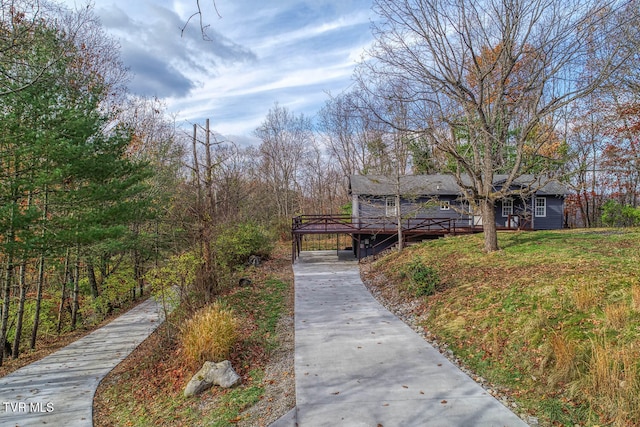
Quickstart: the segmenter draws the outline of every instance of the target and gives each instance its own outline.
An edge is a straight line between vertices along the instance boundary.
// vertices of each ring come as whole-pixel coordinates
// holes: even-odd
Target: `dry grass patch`
[[[598,342],[592,342],[591,354],[587,372],[582,380],[587,397],[593,407],[598,408],[598,412],[602,414],[604,421],[616,426],[640,425],[640,373],[638,369],[638,359],[640,355],[637,349],[629,347],[615,348],[603,339]]]
[[[195,365],[201,364],[206,361],[219,362],[229,357],[231,350],[239,337],[238,322],[234,315],[233,310],[227,308],[219,303],[215,303],[198,311],[190,320],[186,322],[182,332],[182,343],[183,353],[187,359]]]
[[[574,379],[578,371],[579,362],[578,353],[578,349],[575,340],[568,338],[565,334],[559,333],[553,333],[550,340],[550,353],[549,357],[554,360],[553,368],[548,376],[548,382],[549,386],[554,387],[561,383],[566,383]]]
[[[573,291],[573,301],[577,309],[583,311],[587,311],[591,309],[597,305],[598,299],[598,295],[596,290],[594,286],[589,284],[579,286],[579,287]]]
[[[633,285],[631,290],[632,302],[632,309],[637,312],[640,312],[640,285]]]
[[[630,309],[627,303],[620,302],[607,305],[604,309],[605,319],[607,326],[612,329],[616,330],[620,330],[624,328],[626,324],[630,314]]]

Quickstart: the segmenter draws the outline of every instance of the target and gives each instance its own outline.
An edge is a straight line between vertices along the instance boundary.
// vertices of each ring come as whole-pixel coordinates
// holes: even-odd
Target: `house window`
[[[535,200],[535,217],[546,217],[546,198],[544,197],[536,197]]]
[[[396,198],[394,197],[387,197],[386,200],[386,216],[397,216],[397,209]]]
[[[502,202],[502,217],[508,217],[509,215],[513,215],[513,200],[511,199],[503,199]]]
[[[450,210],[450,201],[441,201],[440,204],[440,210],[446,211]]]

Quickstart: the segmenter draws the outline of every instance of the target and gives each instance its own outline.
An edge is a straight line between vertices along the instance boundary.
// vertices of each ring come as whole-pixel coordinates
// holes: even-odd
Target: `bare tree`
[[[556,124],[555,113],[575,101],[593,92],[630,54],[623,48],[624,38],[621,34],[620,13],[630,1],[597,0],[374,0],[374,8],[382,19],[374,25],[375,47],[370,51],[371,58],[361,64],[358,77],[365,89],[369,80],[401,82],[402,92],[389,90],[381,95],[401,101],[411,109],[412,124],[407,130],[423,135],[456,162],[456,178],[471,205],[481,209],[485,231],[485,251],[498,250],[495,222],[495,201],[510,195],[511,184],[520,176],[531,171],[529,167],[548,144]],[[583,74],[595,51],[597,64],[588,81],[584,81]],[[500,186],[493,185],[496,172],[509,176]],[[537,168],[536,173],[548,172]]]
[[[64,35],[68,48],[75,55],[76,60],[71,63],[71,67],[75,74],[75,78],[67,83],[79,87],[85,87],[102,98],[101,107],[104,112],[115,113],[121,109],[126,100],[128,90],[127,86],[131,76],[129,70],[124,64],[120,56],[120,46],[117,40],[107,34],[95,12],[93,5],[91,4],[73,11],[61,9],[57,12],[59,18],[55,21],[58,32]]]
[[[196,219],[196,241],[200,248],[203,260],[202,270],[198,272],[198,285],[207,300],[217,292],[219,283],[219,275],[215,268],[216,255],[215,250],[216,227],[219,223],[217,197],[217,189],[214,181],[214,177],[223,160],[218,155],[220,147],[224,145],[225,141],[219,140],[215,133],[211,131],[209,118],[207,119],[204,129],[194,124],[193,127],[191,164],[187,167],[192,170],[193,184],[196,196],[191,209]],[[204,131],[204,138],[200,137]]]
[[[259,147],[262,177],[269,185],[278,207],[278,216],[285,218],[290,217],[298,207],[298,200],[300,178],[306,153],[312,143],[313,133],[313,128],[310,120],[303,115],[296,116],[285,107],[280,107],[277,102],[269,111],[265,120],[255,131],[255,135],[262,141]]]
[[[253,194],[253,189],[249,177],[248,170],[250,162],[246,152],[243,150],[239,150],[237,146],[233,144],[227,144],[220,147],[217,154],[223,160],[215,171],[214,176],[214,180],[217,190],[217,214],[223,221],[228,223],[248,220],[253,218],[255,211],[252,207],[251,201]]]
[[[337,165],[325,154],[319,144],[313,143],[309,148],[303,164],[304,173],[301,177],[302,181],[302,196],[304,200],[302,207],[303,212],[311,212],[321,214],[334,214],[339,212],[340,206],[348,201],[347,192],[344,185],[346,180],[339,170]]]
[[[362,96],[355,91],[332,97],[326,102],[319,114],[319,129],[322,139],[326,145],[330,156],[337,161],[345,177],[356,174],[381,173],[380,169],[383,162],[385,148],[382,144],[381,132],[379,124],[367,109],[362,108],[359,100]]]

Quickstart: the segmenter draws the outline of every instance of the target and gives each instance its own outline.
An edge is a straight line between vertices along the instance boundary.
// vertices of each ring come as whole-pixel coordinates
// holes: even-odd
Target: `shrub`
[[[407,290],[416,297],[433,295],[436,287],[440,282],[439,274],[435,268],[427,265],[424,265],[420,259],[416,257],[407,266],[403,276],[408,277]]]
[[[614,200],[609,200],[603,204],[603,208],[602,221],[604,225],[614,227],[621,227],[636,226],[640,225],[640,208],[627,205],[623,205]]]
[[[241,265],[248,261],[250,255],[256,255],[265,258],[269,257],[273,248],[273,243],[264,229],[255,223],[248,222],[246,223],[241,223],[225,229],[218,235],[215,244],[218,261],[221,265],[228,267],[233,267]]]
[[[281,241],[285,242],[290,240],[291,236],[291,228],[292,224],[290,219],[281,218],[279,219],[275,219],[271,221],[268,227],[273,233],[275,237]]]
[[[80,305],[80,313],[83,324],[90,325],[99,323],[114,310],[123,306],[132,299],[132,289],[136,287],[136,282],[133,277],[133,272],[129,269],[122,269],[114,272],[105,278],[99,286],[99,295],[96,297],[88,297],[84,299],[85,303]],[[85,278],[79,282],[84,294],[89,292],[89,280]]]
[[[95,303],[101,314],[108,314],[109,311],[114,308],[118,308],[131,299],[131,292],[136,286],[136,282],[133,276],[133,271],[116,271],[104,279],[101,288],[100,296],[96,299]]]
[[[196,281],[196,274],[202,265],[202,259],[195,251],[189,251],[171,257],[164,266],[151,269],[145,275],[144,280],[149,285],[151,290],[156,296],[160,297],[167,306],[176,306],[180,305],[188,312],[194,307],[201,307],[203,298],[199,296],[192,296]],[[172,287],[176,289],[176,292],[171,292]],[[194,298],[198,298],[198,301],[193,301]]]
[[[182,345],[184,354],[187,360],[195,364],[201,364],[206,361],[219,362],[227,358],[239,335],[238,322],[232,310],[227,308],[220,303],[214,303],[196,312],[193,317],[186,322],[182,331]]]
[[[41,302],[38,333],[38,337],[47,336],[57,336],[56,328],[57,320],[56,322],[57,303],[52,299],[44,298]],[[31,338],[30,333],[33,327],[33,320],[35,311],[36,301],[30,300],[25,301],[23,318],[21,342],[21,346],[27,346]],[[15,327],[8,328],[6,342],[13,343],[15,336]],[[9,312],[11,317],[15,320],[17,304],[12,304]]]

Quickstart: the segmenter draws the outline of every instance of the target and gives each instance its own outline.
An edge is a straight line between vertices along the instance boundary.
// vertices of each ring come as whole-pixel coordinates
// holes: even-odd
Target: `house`
[[[394,177],[363,175],[350,176],[349,189],[352,200],[352,220],[362,232],[353,234],[355,248],[365,249],[365,255],[372,251],[376,252],[396,243],[393,230],[397,228],[397,195],[400,194],[400,207],[402,226],[407,241],[422,239],[426,237],[453,233],[482,231],[482,218],[464,198],[463,191],[453,175],[439,174]],[[496,226],[500,229],[524,229],[537,230],[562,228],[564,224],[564,198],[569,193],[565,186],[556,181],[530,175],[523,175],[513,181],[510,188],[513,195],[496,203],[495,212]],[[507,180],[507,175],[495,175],[493,185],[498,192]]]

